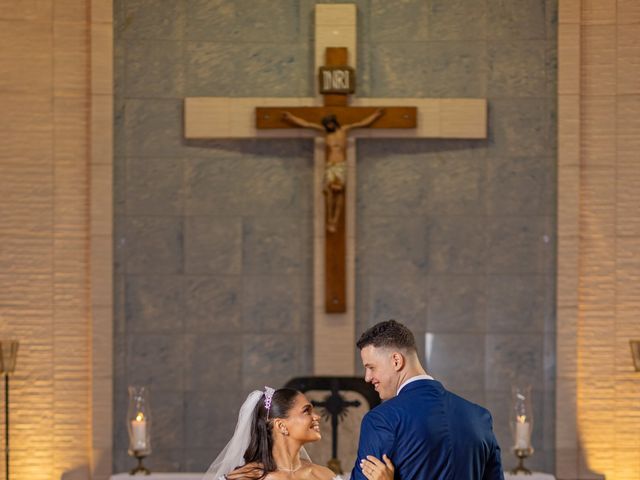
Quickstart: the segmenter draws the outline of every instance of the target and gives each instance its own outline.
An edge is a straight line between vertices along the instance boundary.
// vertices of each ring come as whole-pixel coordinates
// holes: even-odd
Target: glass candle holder
[[[512,405],[510,419],[510,424],[514,443],[513,448],[523,450],[532,449],[531,436],[533,428],[533,413],[531,393],[531,386],[514,386],[512,389]]]
[[[127,425],[129,436],[129,455],[137,457],[147,457],[151,452],[151,414],[148,388],[142,386],[129,386],[129,403],[127,415]]]
[[[510,425],[512,433],[513,443],[513,450],[519,462],[517,466],[511,473],[532,473],[528,469],[524,467],[524,459],[532,455],[534,451],[531,440],[534,422],[532,402],[531,386],[526,386],[516,386],[512,387],[512,395],[510,417]]]

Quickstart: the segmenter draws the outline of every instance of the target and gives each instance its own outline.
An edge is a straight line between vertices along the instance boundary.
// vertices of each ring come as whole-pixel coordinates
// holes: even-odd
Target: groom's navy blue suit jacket
[[[367,413],[362,422],[357,461],[350,480],[365,480],[364,476],[359,466],[361,459],[370,454],[380,458],[386,453],[395,465],[395,479],[407,480],[504,480],[499,447],[492,429],[492,419],[489,411],[446,390],[439,381],[431,380],[416,380],[404,386],[397,396],[384,402]]]

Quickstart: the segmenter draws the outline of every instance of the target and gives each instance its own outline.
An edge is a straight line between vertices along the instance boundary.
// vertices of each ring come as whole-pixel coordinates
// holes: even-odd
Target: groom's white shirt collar
[[[412,377],[407,380],[402,384],[400,386],[397,391],[396,395],[398,395],[403,388],[410,383],[415,381],[422,380],[433,380],[435,379],[431,376],[426,374],[422,375],[419,375]]]

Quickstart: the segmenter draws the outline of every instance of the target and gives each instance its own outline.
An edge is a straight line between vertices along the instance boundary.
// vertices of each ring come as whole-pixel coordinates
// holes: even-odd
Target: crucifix
[[[348,107],[348,94],[354,91],[353,78],[353,70],[348,64],[348,50],[344,47],[327,47],[326,52],[326,63],[320,70],[319,82],[324,99],[324,106],[312,107],[256,107],[256,125],[258,129],[274,129],[298,127],[318,130],[324,133],[325,147],[323,190],[325,202],[324,304],[326,313],[346,313],[346,264],[345,211],[347,164],[347,131],[357,128],[416,128],[416,107]]]
[[[326,311],[326,298],[333,298],[325,292],[325,267],[325,243],[332,232],[328,232],[325,211],[325,164],[327,155],[323,136],[315,137],[314,229],[314,375],[353,375],[355,371],[354,355],[355,333],[355,175],[355,138],[454,138],[481,139],[487,136],[487,110],[486,99],[394,98],[371,99],[352,97],[350,106],[333,105],[339,96],[345,101],[347,96],[342,92],[324,94],[324,102],[319,96],[307,98],[259,98],[191,97],[185,99],[184,127],[186,139],[278,137],[307,138],[315,135],[311,128],[301,128],[283,117],[286,111],[310,123],[321,124],[324,113],[333,113],[344,125],[361,122],[381,108],[384,112],[367,127],[349,131],[346,147],[346,189],[342,207],[345,211],[337,217],[336,232],[343,230],[345,237],[344,255],[339,251],[330,259],[347,258],[343,265],[346,274],[346,313],[330,313]],[[332,47],[344,48],[342,55],[348,53],[347,64],[351,67],[356,66],[356,6],[352,4],[317,4],[315,8],[315,58],[316,72],[325,62],[326,49]],[[325,65],[329,73],[322,70],[317,80],[320,88],[326,81],[336,87],[348,87],[346,68],[342,74],[334,74],[331,65]],[[393,128],[392,122],[404,122],[407,127],[416,120],[416,128]],[[407,119],[399,110],[388,110],[406,106]],[[297,108],[314,108],[316,113],[310,114]]]

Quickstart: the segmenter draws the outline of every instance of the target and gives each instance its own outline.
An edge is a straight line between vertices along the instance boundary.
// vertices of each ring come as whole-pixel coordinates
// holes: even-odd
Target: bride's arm
[[[247,464],[236,469],[229,473],[224,476],[224,480],[252,480],[260,478],[262,476],[263,472],[262,468],[256,464]]]

